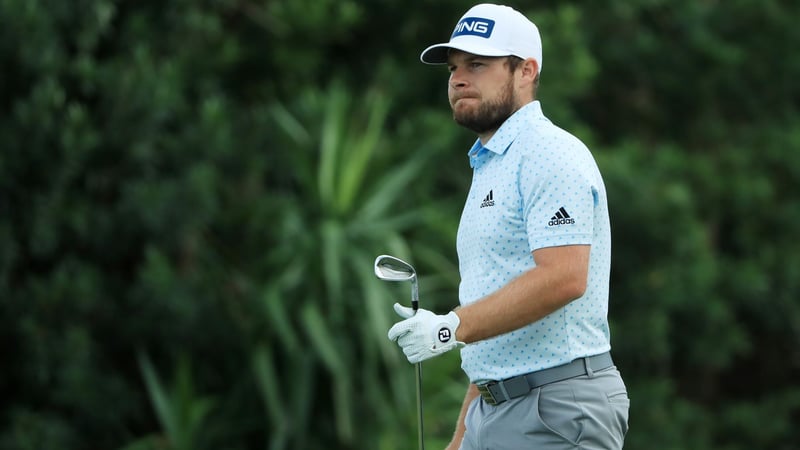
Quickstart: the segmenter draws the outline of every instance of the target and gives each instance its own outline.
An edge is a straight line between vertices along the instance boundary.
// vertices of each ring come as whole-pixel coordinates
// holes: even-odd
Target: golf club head
[[[415,269],[408,263],[398,258],[388,255],[381,255],[376,258],[374,265],[374,271],[377,278],[386,281],[412,281],[412,295],[411,303],[415,312],[418,308],[418,283]]]
[[[374,267],[375,275],[380,279],[386,281],[413,281],[416,277],[416,273],[414,269],[411,265],[400,259],[389,255],[380,255],[375,259]]]

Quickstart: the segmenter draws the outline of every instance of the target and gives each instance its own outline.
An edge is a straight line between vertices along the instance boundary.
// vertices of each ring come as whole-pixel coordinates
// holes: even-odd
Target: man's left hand
[[[418,309],[415,314],[413,309],[396,303],[393,308],[404,320],[395,324],[388,332],[389,339],[398,342],[410,363],[417,363],[466,344],[459,342],[456,337],[456,331],[461,321],[455,312],[451,312],[446,315],[437,315],[425,309]]]

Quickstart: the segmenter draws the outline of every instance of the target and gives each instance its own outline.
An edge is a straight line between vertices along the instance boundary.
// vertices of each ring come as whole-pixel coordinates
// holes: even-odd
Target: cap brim
[[[428,47],[421,53],[420,58],[421,62],[428,64],[443,64],[447,63],[448,53],[450,49],[454,49],[481,56],[497,57],[504,56],[509,56],[511,53],[488,46],[468,42],[462,43],[455,43],[451,42],[449,43],[436,44]]]

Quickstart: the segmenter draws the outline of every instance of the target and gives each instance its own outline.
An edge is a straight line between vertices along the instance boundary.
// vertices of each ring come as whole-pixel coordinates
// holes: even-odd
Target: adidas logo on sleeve
[[[548,223],[549,226],[556,226],[574,224],[575,220],[569,216],[563,205],[555,214]]]

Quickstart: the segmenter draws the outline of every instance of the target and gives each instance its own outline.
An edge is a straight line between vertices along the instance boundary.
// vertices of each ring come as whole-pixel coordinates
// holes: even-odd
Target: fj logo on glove
[[[445,343],[447,342],[451,339],[452,335],[451,330],[448,328],[441,328],[438,333],[438,338],[440,342]]]

